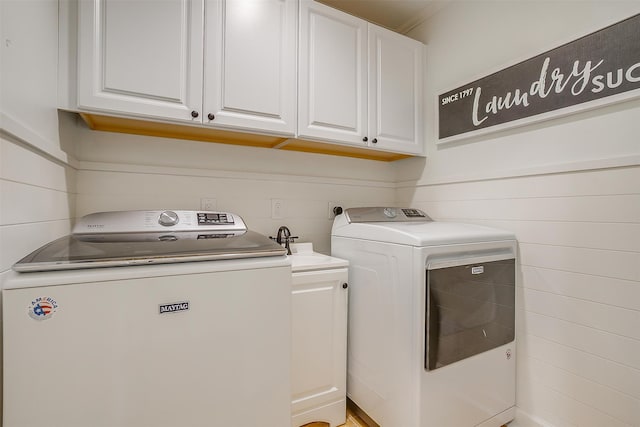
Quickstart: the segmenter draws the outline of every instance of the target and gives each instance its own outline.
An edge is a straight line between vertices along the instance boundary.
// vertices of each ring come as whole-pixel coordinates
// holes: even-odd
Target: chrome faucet
[[[278,230],[276,239],[270,235],[270,239],[275,240],[279,244],[284,244],[284,246],[287,251],[287,255],[291,255],[290,243],[294,243],[294,239],[298,239],[298,236],[291,236],[290,230],[285,226],[281,226]]]

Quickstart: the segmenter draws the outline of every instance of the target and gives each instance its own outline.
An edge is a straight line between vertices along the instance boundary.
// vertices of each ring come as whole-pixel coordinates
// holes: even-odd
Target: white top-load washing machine
[[[290,424],[290,314],[291,266],[283,248],[262,235],[249,231],[240,216],[225,212],[154,211],[96,213],[80,219],[72,234],[42,247],[16,264],[3,288],[4,372],[4,425],[12,427],[154,427],[257,426],[282,427]]]
[[[332,231],[332,255],[349,260],[349,316],[347,396],[382,427],[496,427],[512,420],[515,412],[515,273],[516,241],[512,233],[476,225],[433,221],[419,209],[389,208],[353,208],[336,217]]]

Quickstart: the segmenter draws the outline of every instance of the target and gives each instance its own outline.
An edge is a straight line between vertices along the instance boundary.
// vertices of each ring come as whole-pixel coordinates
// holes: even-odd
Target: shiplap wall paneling
[[[216,199],[217,210],[234,212],[241,215],[250,229],[268,236],[274,236],[280,226],[286,225],[301,242],[313,242],[315,251],[330,254],[330,236],[332,221],[329,217],[328,202],[339,202],[344,207],[382,205],[393,205],[395,200],[395,186],[391,183],[336,178],[230,172],[211,170],[186,169],[174,170],[168,168],[166,174],[158,174],[142,166],[130,165],[125,167],[121,165],[95,164],[84,162],[83,169],[78,172],[77,216],[104,210],[133,209],[200,209],[201,197],[211,197]],[[283,202],[282,218],[272,218],[271,199],[279,199]]]
[[[69,232],[72,219],[75,214],[75,171],[69,167],[40,154],[35,153],[22,144],[6,139],[0,139],[0,247],[0,273],[8,270],[13,263],[40,246]]]

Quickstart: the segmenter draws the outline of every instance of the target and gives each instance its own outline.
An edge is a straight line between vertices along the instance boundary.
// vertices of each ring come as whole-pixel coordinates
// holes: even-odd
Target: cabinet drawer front
[[[311,283],[316,283],[326,281],[341,280],[347,282],[348,268],[336,268],[338,269],[319,270],[315,271],[295,272],[292,275],[292,283],[294,287]]]

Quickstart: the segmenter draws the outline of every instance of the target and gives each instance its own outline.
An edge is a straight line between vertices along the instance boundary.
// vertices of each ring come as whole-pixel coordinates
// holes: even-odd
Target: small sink
[[[291,259],[293,272],[300,271],[316,270],[336,268],[347,267],[348,265],[348,261],[319,253],[313,251],[312,244],[310,243],[291,244],[292,255],[288,256]]]

